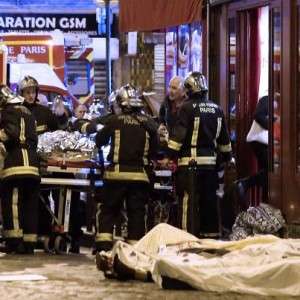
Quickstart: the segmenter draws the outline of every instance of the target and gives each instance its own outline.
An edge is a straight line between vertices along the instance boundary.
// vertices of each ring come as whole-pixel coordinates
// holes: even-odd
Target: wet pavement
[[[290,299],[300,299],[298,298],[287,298],[263,297],[247,295],[227,294],[218,294],[199,291],[185,291],[163,290],[153,283],[144,283],[136,281],[121,282],[114,280],[105,279],[102,273],[97,270],[90,249],[84,248],[81,255],[72,254],[64,255],[52,255],[41,252],[36,253],[34,256],[8,255],[4,255],[0,257],[0,279],[5,274],[17,274],[21,275],[26,274],[33,274],[45,276],[48,280],[36,281],[28,281],[0,282],[0,299],[11,300],[33,300],[96,299],[114,299],[118,300],[131,299],[159,299],[172,300],[187,299],[192,300],[196,299],[219,300],[235,300]]]

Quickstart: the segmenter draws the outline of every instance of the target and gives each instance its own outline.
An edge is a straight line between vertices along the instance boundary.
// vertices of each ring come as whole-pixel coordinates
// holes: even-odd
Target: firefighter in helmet
[[[25,254],[33,254],[35,244],[37,240],[37,219],[39,188],[40,179],[38,166],[39,164],[36,151],[37,145],[37,138],[35,120],[30,111],[22,105],[24,98],[14,95],[10,89],[6,86],[0,86],[0,108],[1,112],[0,131],[0,138],[8,154],[5,158],[2,173],[2,193],[1,198],[2,202],[3,224],[3,233],[6,244],[6,250],[8,253]]]
[[[52,112],[49,108],[43,105],[39,104],[38,98],[39,85],[37,80],[31,76],[26,76],[19,82],[19,91],[20,95],[24,97],[25,101],[24,100],[24,105],[31,111],[35,118],[37,122],[37,131],[38,135],[48,131],[54,131],[58,129],[63,129],[67,123],[69,115],[67,111],[62,107],[57,107],[56,111]]]
[[[141,113],[143,104],[135,88],[128,84],[118,89],[115,98],[116,103],[121,109],[121,114],[111,114],[105,123],[103,128],[97,133],[96,139],[96,143],[99,148],[110,143],[110,151],[107,158],[109,165],[104,172],[104,191],[103,200],[97,214],[97,218],[96,251],[106,251],[111,249],[113,241],[113,229],[119,219],[119,215],[125,199],[128,219],[128,241],[133,243],[141,238],[145,232],[145,206],[148,200],[149,178],[148,179],[147,169],[149,165],[149,159],[154,156],[157,148],[157,124],[148,116]]]
[[[38,136],[46,132],[55,131],[59,129],[63,129],[67,126],[69,117],[68,112],[64,109],[63,104],[57,106],[54,112],[50,108],[40,104],[38,100],[39,84],[35,78],[31,76],[25,76],[19,83],[18,89],[21,96],[24,97],[24,101],[23,105],[31,112],[34,117],[36,121],[36,131]],[[38,214],[38,234],[43,237],[47,237],[51,235],[52,229],[52,218],[49,213],[45,206],[39,203]],[[50,204],[49,200],[50,192],[49,190],[45,190],[40,193],[46,204],[48,205]],[[59,190],[53,190],[52,195],[55,202],[55,206],[57,206],[59,195]],[[43,167],[47,166],[47,162],[44,159],[40,158],[40,163]]]
[[[218,161],[225,162],[231,160],[231,145],[222,109],[207,98],[208,89],[206,79],[204,75],[198,72],[191,72],[186,77],[184,81],[184,85],[189,101],[184,103],[179,114],[179,118],[168,140],[168,147],[170,156],[178,156],[178,178],[177,191],[179,195],[179,227],[197,236],[219,236],[219,226],[216,191],[218,187],[218,180],[216,168],[217,156],[218,152]]]

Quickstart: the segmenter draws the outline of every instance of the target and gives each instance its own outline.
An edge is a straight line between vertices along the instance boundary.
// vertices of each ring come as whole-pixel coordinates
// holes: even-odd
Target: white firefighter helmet
[[[187,91],[189,95],[189,96],[193,94],[198,93],[206,92],[208,91],[207,82],[205,77],[202,73],[198,72],[191,72],[189,73],[188,73],[184,81],[184,86]]]
[[[33,77],[28,75],[29,76],[25,76],[19,83],[19,90],[22,95],[23,90],[27,88],[32,87],[36,88],[37,92],[38,91],[39,85],[37,80]]]
[[[136,88],[129,84],[127,84],[118,89],[116,95],[116,100],[120,107],[131,108],[141,108],[143,107],[143,103],[141,98]]]
[[[7,104],[21,104],[24,102],[24,98],[13,93],[13,91],[7,86],[4,85],[0,86],[0,105],[1,107],[6,105]]]

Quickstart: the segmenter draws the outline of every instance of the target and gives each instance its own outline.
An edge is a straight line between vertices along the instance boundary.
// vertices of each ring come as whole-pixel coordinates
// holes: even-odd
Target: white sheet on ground
[[[280,239],[272,235],[256,236],[239,241],[217,241],[208,239],[200,240],[185,232],[166,224],[159,224],[134,246],[118,241],[113,250],[112,255],[117,255],[123,263],[139,272],[151,271],[153,279],[161,286],[162,275],[185,282],[197,289],[222,293],[227,292],[233,292],[277,296],[283,295],[300,296],[300,239]],[[190,248],[201,250],[209,249],[224,250],[227,254],[210,256],[204,253],[197,254],[185,252],[181,250]]]
[[[4,273],[0,273],[0,282],[4,282],[19,281],[28,281],[47,280],[47,277],[41,275],[35,274],[18,274]]]

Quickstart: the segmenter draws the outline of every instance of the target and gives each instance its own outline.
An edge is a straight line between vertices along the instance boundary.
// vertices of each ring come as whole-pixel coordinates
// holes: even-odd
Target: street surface
[[[191,300],[201,299],[206,300],[247,300],[280,299],[272,297],[268,298],[264,297],[229,294],[223,295],[198,291],[185,291],[163,290],[153,283],[144,283],[136,281],[122,282],[105,279],[102,273],[97,270],[90,249],[84,247],[82,250],[83,254],[53,255],[46,254],[42,252],[37,252],[34,256],[4,255],[0,257],[0,300],[53,300],[96,299],[118,300],[133,299],[151,299],[178,300],[182,299]],[[1,278],[6,274],[11,275],[20,274],[18,275],[31,274],[46,276],[48,280],[36,281],[27,281],[1,282]],[[297,299],[295,298],[284,298],[287,299]]]

